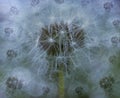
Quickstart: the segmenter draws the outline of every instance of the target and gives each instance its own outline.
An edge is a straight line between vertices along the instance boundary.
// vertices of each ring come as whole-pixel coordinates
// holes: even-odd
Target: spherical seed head
[[[112,88],[112,86],[115,81],[113,77],[109,76],[107,77],[103,77],[105,78],[101,79],[99,83],[100,83],[100,87],[106,90],[111,90]]]
[[[64,56],[71,54],[74,49],[75,48],[77,47],[75,46],[81,46],[79,47],[83,46],[84,42],[84,33],[82,29],[79,29],[79,31],[77,25],[76,27],[74,26],[73,28],[73,25],[71,30],[70,26],[66,23],[66,24],[63,22],[60,23],[55,23],[48,26],[43,27],[41,31],[41,34],[39,38],[39,45],[41,45],[44,50],[47,51],[47,54],[53,56],[57,56],[61,54],[64,54]],[[77,44],[72,44],[73,42]]]

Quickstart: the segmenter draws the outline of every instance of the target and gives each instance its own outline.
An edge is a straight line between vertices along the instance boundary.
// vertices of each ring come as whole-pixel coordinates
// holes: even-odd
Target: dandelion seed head
[[[75,26],[74,27],[71,32],[71,29],[70,31],[69,25],[62,22],[59,24],[55,23],[50,25],[51,26],[47,26],[44,28],[42,28],[42,30],[39,40],[39,44],[42,44],[40,45],[44,48],[43,49],[47,50],[47,51],[52,53],[53,52],[55,53],[56,52],[58,56],[59,54],[59,53],[71,51],[72,49],[71,44],[73,47],[73,43],[74,45],[77,44],[78,46],[82,46],[84,43],[84,31],[77,28],[79,27]],[[48,41],[48,42],[46,41],[47,39]],[[52,51],[53,50],[55,51]]]

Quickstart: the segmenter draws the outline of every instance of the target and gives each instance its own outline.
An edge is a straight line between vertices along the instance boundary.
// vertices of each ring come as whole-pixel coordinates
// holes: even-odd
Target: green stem
[[[58,74],[58,86],[59,94],[59,98],[64,98],[64,74],[62,70],[60,70]]]

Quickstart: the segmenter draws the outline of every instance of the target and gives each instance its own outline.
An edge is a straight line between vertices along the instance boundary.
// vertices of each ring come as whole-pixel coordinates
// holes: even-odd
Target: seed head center
[[[56,41],[52,38],[50,38],[47,40],[51,43],[54,43]]]

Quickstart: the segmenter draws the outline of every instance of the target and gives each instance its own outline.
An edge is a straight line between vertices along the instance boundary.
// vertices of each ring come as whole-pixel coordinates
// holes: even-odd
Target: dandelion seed
[[[83,47],[84,45],[84,43],[85,35],[83,30],[79,30],[81,31],[75,31],[72,38],[73,39],[73,43],[71,43],[78,47]]]
[[[6,27],[4,30],[5,34],[8,36],[9,36],[14,32],[13,29],[14,28]]]
[[[17,56],[17,53],[13,50],[11,49],[7,51],[7,56],[11,58],[13,58]]]
[[[44,94],[48,94],[50,91],[51,90],[47,87],[43,87],[43,89],[42,89],[44,93]]]
[[[115,81],[113,77],[109,76],[107,77],[103,77],[105,78],[101,79],[99,83],[101,88],[103,88],[103,89],[108,91],[113,89],[112,88],[112,87]]]
[[[83,88],[81,87],[77,87],[76,89],[75,87],[75,92],[78,94],[82,94],[83,90]]]
[[[105,3],[104,4],[104,9],[109,12],[113,7],[113,3],[111,2],[107,2]]]
[[[109,57],[109,62],[113,64],[115,61],[117,57],[114,55]]]
[[[118,19],[117,19],[112,22],[114,26],[120,26],[120,20]]]
[[[112,44],[114,45],[118,45],[119,41],[119,37],[115,36],[114,35],[111,39]]]
[[[10,88],[12,90],[21,89],[22,87],[22,82],[17,79],[16,77],[9,77],[6,82],[7,88]]]
[[[40,2],[40,0],[32,0],[31,2],[31,6],[35,6],[39,4]]]
[[[75,89],[76,95],[77,93],[79,97],[82,98],[89,98],[88,94],[87,94],[83,88],[84,87],[78,86],[80,87],[76,87]]]
[[[18,15],[19,13],[19,11],[17,7],[13,6],[10,8],[10,14],[13,15]]]

